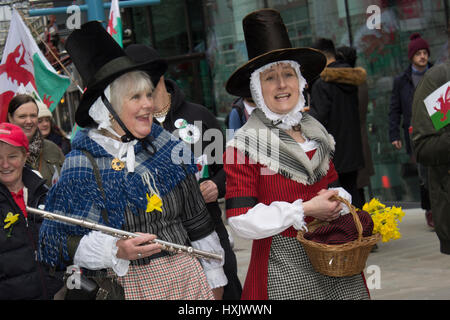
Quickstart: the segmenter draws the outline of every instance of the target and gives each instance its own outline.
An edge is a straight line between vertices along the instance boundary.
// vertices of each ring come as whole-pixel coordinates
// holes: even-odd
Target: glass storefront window
[[[145,15],[145,8],[133,8],[133,16],[135,29],[141,30],[136,37],[137,43],[143,43],[143,40],[151,43],[159,52],[163,57],[167,57],[189,52],[188,37],[186,27],[184,1],[174,0],[165,0],[156,5],[151,6],[151,18],[153,34],[153,39],[151,39],[147,22]],[[154,43],[150,42],[154,39]]]
[[[407,49],[410,34],[417,31],[430,43],[431,62],[438,63],[447,59],[446,9],[445,0],[313,0],[229,0],[225,1],[211,0],[204,0],[206,14],[207,50],[214,86],[214,99],[220,116],[225,117],[230,110],[231,103],[236,97],[230,96],[225,90],[225,84],[230,75],[242,64],[247,61],[247,54],[242,32],[242,18],[252,11],[266,7],[271,7],[279,10],[285,22],[293,46],[310,46],[316,38],[323,37],[332,39],[337,47],[345,45],[354,45],[358,52],[357,65],[365,68],[368,74],[369,96],[369,109],[367,117],[369,141],[376,172],[373,177],[369,195],[380,197],[385,201],[420,201],[419,188],[417,175],[406,175],[404,171],[411,159],[404,150],[396,151],[391,145],[388,134],[388,115],[394,77],[408,67]],[[370,5],[379,6],[381,15],[381,29],[367,28],[367,19],[371,16],[365,12]]]
[[[74,117],[75,111],[78,106],[80,99],[80,93],[77,91],[70,91],[72,92],[67,91],[56,108],[53,116],[56,123],[64,132],[66,136],[70,137],[75,121]]]
[[[224,118],[230,109],[232,101],[237,98],[231,96],[226,92],[224,87],[227,79],[235,69],[247,61],[247,54],[242,27],[242,20],[245,15],[253,11],[264,7],[264,1],[252,0],[229,0],[225,1],[211,0],[206,0],[204,3],[207,13],[206,24],[208,61],[211,69],[214,93],[215,104],[219,117]]]
[[[169,66],[166,77],[175,81],[184,92],[187,100],[204,105],[213,112],[215,112],[212,86],[210,79],[210,70],[206,58],[206,42],[202,2],[194,0],[168,0],[149,7],[132,9],[133,21],[133,26],[136,42],[153,46],[163,58],[167,59]]]
[[[420,201],[419,184],[417,174],[407,174],[405,169],[409,168],[412,160],[406,153],[404,146],[401,150],[395,150],[389,140],[389,111],[394,77],[403,72],[410,64],[407,55],[410,34],[418,31],[423,38],[427,40],[430,46],[431,56],[429,60],[433,63],[439,63],[447,58],[447,46],[446,21],[443,1],[404,0],[396,1],[376,1],[370,0],[362,1],[348,0],[353,37],[353,45],[357,50],[358,57],[357,64],[366,69],[368,75],[369,95],[369,108],[367,116],[369,142],[375,166],[375,174],[371,180],[373,194],[381,197],[387,201]],[[369,28],[366,23],[373,13],[367,14],[366,10],[369,5],[377,5],[380,10],[380,28]],[[403,130],[400,129],[403,141]]]
[[[268,7],[279,10],[286,25],[291,42],[294,47],[310,46],[315,37],[331,37],[334,41],[344,39],[348,40],[348,30],[346,22],[345,7],[339,4],[343,1],[329,0],[301,0],[297,1],[287,0],[243,0],[223,1],[209,0],[204,2],[208,13],[207,25],[209,62],[212,70],[217,110],[219,115],[225,116],[229,112],[232,101],[237,97],[231,97],[224,89],[226,81],[232,73],[241,65],[247,61],[247,54],[242,27],[242,18],[252,11]]]

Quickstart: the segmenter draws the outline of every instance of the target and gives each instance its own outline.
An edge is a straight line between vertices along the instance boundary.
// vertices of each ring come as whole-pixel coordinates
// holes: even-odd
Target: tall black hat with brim
[[[318,50],[311,48],[293,48],[289,39],[288,32],[279,12],[273,9],[263,9],[251,13],[244,17],[243,22],[243,28],[249,61],[240,67],[231,75],[226,84],[226,88],[227,92],[233,95],[243,97],[251,97],[250,86],[250,78],[252,73],[259,68],[270,63],[283,60],[292,60],[300,63],[300,70],[305,80],[309,83],[319,76],[326,65],[326,57]]]
[[[125,49],[125,53],[136,63],[143,63],[150,60],[160,60],[162,59],[159,54],[154,48],[143,44],[131,44]],[[151,79],[155,86],[156,86],[160,79],[161,75],[155,74],[150,74]]]
[[[137,70],[146,72],[154,78],[159,78],[167,69],[167,64],[163,59],[148,60],[138,63],[130,59],[116,41],[109,35],[100,22],[96,21],[92,21],[82,25],[80,29],[77,29],[70,34],[66,41],[65,47],[81,77],[86,88],[75,114],[75,119],[77,124],[82,127],[90,127],[95,125],[94,120],[90,117],[88,113],[91,106],[97,99],[103,95],[105,88],[117,78],[126,73]]]

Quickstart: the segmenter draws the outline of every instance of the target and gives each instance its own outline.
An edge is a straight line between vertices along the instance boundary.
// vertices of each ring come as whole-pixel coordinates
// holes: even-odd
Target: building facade
[[[367,122],[370,145],[376,173],[371,179],[371,185],[367,190],[367,197],[377,197],[386,202],[392,201],[417,204],[420,200],[418,177],[414,175],[409,175],[404,169],[411,161],[404,149],[397,152],[391,145],[388,134],[388,114],[394,77],[408,67],[407,49],[410,34],[417,32],[430,43],[431,63],[441,63],[448,58],[447,30],[449,21],[449,0],[162,0],[151,6],[121,9],[125,33],[124,45],[131,43],[142,43],[154,46],[169,62],[169,69],[166,76],[175,80],[186,93],[187,99],[206,105],[221,121],[225,118],[235,97],[229,95],[225,90],[225,82],[236,68],[248,60],[242,28],[242,20],[245,15],[255,10],[267,7],[278,9],[285,21],[293,47],[310,46],[317,37],[332,38],[336,46],[349,45],[356,48],[358,54],[357,65],[366,69],[368,75],[369,99]],[[64,129],[69,131],[73,118],[73,113],[79,94],[74,88],[67,96],[66,102],[59,109],[64,118]],[[65,29],[62,21],[59,30]],[[85,1],[72,1],[72,3],[82,3]]]
[[[416,205],[420,200],[418,176],[405,170],[412,161],[404,149],[397,151],[391,145],[388,134],[388,115],[394,77],[408,67],[407,47],[411,33],[418,32],[429,42],[431,54],[430,61],[436,64],[448,59],[447,38],[449,11],[448,0],[202,0],[162,0],[160,4],[145,8],[132,9],[136,41],[154,45],[164,56],[172,58],[169,75],[178,81],[187,93],[189,98],[205,105],[213,111],[219,119],[224,119],[235,97],[230,96],[224,89],[226,80],[237,67],[248,60],[242,28],[242,20],[245,15],[255,10],[267,7],[274,8],[280,11],[289,33],[292,45],[296,47],[310,46],[317,37],[331,38],[337,47],[344,45],[356,47],[358,55],[357,65],[366,69],[368,75],[369,99],[367,122],[370,145],[376,173],[371,179],[371,185],[366,191],[366,197],[378,197],[384,201],[402,202],[406,205],[411,202]]]

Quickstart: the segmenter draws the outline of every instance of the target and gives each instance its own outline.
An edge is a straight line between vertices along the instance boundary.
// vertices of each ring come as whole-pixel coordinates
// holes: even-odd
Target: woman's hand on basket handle
[[[338,195],[338,190],[320,190],[316,196],[310,200],[303,203],[303,208],[305,216],[311,216],[319,220],[326,221],[331,221],[339,217],[342,206],[340,202],[336,200],[329,200],[334,195]]]

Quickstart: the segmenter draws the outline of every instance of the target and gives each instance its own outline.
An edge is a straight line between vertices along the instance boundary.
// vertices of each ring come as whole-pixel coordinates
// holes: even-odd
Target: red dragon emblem
[[[14,51],[8,54],[5,65],[0,65],[0,75],[6,72],[8,80],[10,78],[12,82],[17,81],[17,85],[20,86],[22,83],[25,87],[30,82],[36,90],[35,79],[33,74],[21,66],[26,65],[25,57],[26,51],[23,44],[19,44]],[[23,50],[21,57],[20,54],[20,46]],[[20,56],[20,58],[18,62],[15,60]]]
[[[114,30],[113,23],[113,12],[111,11],[108,24],[107,28],[107,32],[112,36],[118,33]]]
[[[37,92],[34,75],[22,66],[27,64],[25,60],[26,52],[25,48],[22,43],[16,47],[14,51],[9,53],[4,64],[0,65],[0,75],[6,72],[6,77],[14,83],[16,81],[18,86],[22,85],[25,86],[30,82]],[[0,115],[0,121],[5,121],[7,116],[7,111],[9,102],[14,96],[15,92],[11,91],[4,91],[0,96],[0,106],[1,110]],[[20,48],[23,47],[22,54],[20,54]],[[19,59],[17,62],[17,57]]]
[[[440,121],[443,122],[447,120],[447,113],[450,109],[450,86],[449,86],[446,91],[444,96],[439,97],[437,101],[440,105],[440,108],[434,107],[434,110],[438,112],[443,114],[443,116]]]

